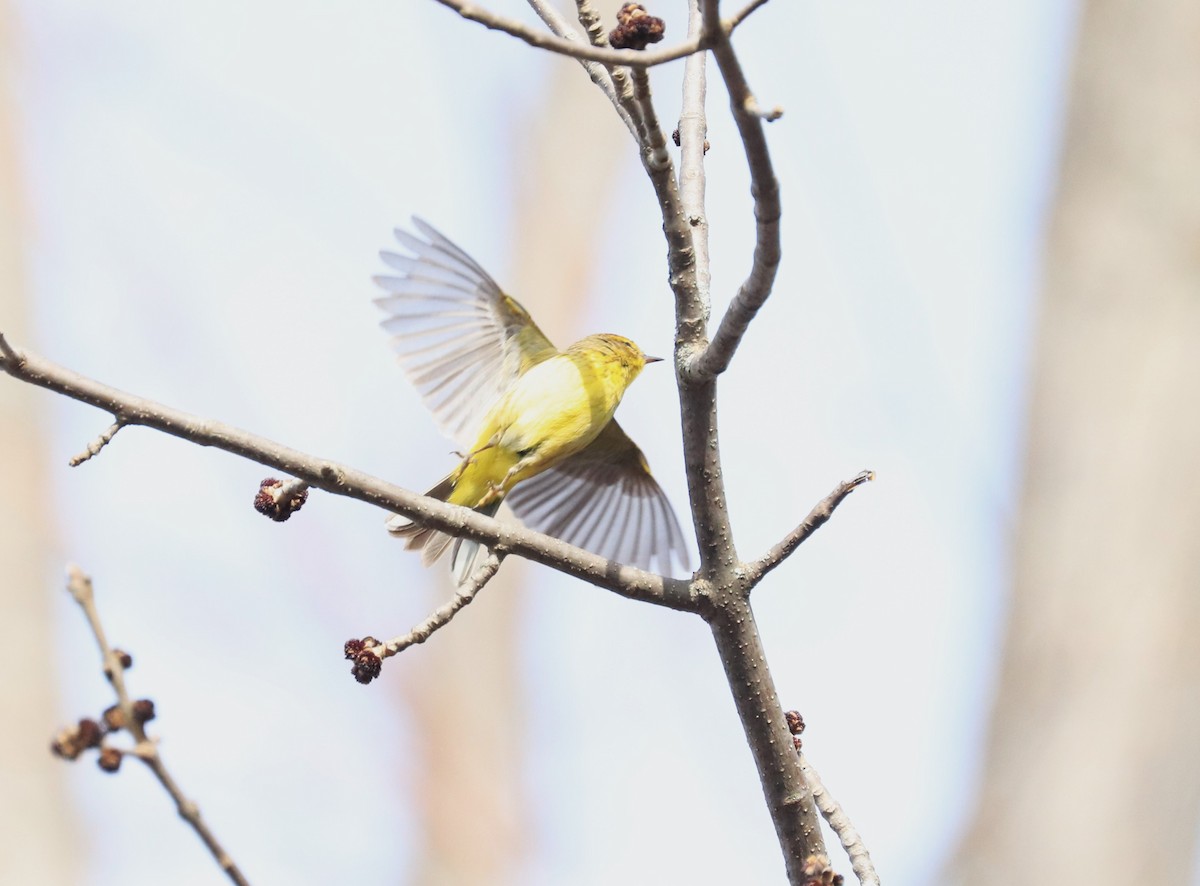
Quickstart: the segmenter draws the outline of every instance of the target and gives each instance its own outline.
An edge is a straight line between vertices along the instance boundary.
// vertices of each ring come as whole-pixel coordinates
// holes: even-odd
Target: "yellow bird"
[[[519,303],[504,293],[478,263],[423,220],[412,219],[421,237],[398,228],[394,235],[411,256],[384,251],[379,255],[397,273],[373,278],[387,294],[374,301],[388,316],[382,321],[407,376],[421,394],[444,432],[466,450],[458,466],[426,494],[493,515],[504,500],[528,526],[615,560],[670,574],[676,560],[685,570],[689,560],[681,530],[665,494],[654,479],[642,453],[612,417],[625,391],[650,359],[629,339],[610,334],[590,335],[562,351],[554,347]],[[388,521],[389,532],[408,540],[408,547],[423,549],[423,563],[432,564],[453,545],[453,572],[460,583],[470,576],[480,547],[394,515]]]

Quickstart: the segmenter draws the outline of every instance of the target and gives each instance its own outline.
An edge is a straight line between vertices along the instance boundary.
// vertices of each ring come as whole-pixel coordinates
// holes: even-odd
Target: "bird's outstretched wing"
[[[375,276],[374,280],[387,294],[373,300],[388,316],[380,323],[391,335],[392,345],[406,374],[433,413],[440,429],[465,450],[473,445],[487,411],[527,369],[558,352],[518,302],[504,294],[487,272],[460,248],[420,218],[412,219],[419,236],[397,228],[394,236],[412,256],[383,251],[380,258],[397,274]]]
[[[519,518],[530,527],[616,561],[671,575],[675,561],[686,571],[690,562],[681,529],[665,493],[651,474],[643,453],[614,420],[583,450],[554,467],[520,483],[504,498]]]

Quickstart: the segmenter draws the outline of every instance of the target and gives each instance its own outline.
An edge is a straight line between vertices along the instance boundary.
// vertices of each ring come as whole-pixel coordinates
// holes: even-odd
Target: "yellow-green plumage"
[[[633,342],[616,335],[593,335],[535,365],[525,372],[489,413],[469,455],[450,476],[453,489],[446,501],[477,508],[505,495],[516,484],[560,462],[589,445],[609,422],[625,391],[645,365],[646,358]]]
[[[641,452],[612,418],[625,392],[650,359],[628,338],[609,334],[592,335],[559,352],[516,301],[503,293],[477,263],[429,226],[414,219],[425,240],[398,229],[396,236],[416,257],[382,253],[384,260],[402,275],[375,278],[390,295],[375,300],[389,315],[383,324],[392,334],[404,368],[448,433],[470,446],[458,466],[427,495],[493,515],[503,500],[509,501],[519,516],[532,526],[608,556],[648,568],[655,559],[668,572],[673,558],[687,563],[677,523]],[[393,516],[388,529],[407,540],[410,548],[422,548],[425,563],[438,559],[457,539]],[[460,582],[469,576],[477,545],[461,541],[455,545],[455,573]]]

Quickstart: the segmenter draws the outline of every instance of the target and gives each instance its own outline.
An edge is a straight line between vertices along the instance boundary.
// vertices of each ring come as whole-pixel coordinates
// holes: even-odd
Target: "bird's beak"
[[[662,362],[663,358],[659,357],[655,357],[643,355],[644,363],[647,364],[658,362]]]

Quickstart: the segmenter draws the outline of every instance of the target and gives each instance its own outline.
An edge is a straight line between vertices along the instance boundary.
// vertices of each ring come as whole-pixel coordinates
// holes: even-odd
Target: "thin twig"
[[[609,99],[627,127],[636,138],[638,134],[637,122],[630,118],[627,111],[623,106],[621,96],[626,90],[624,82],[616,79],[613,72],[621,70],[592,60],[577,58],[591,79]],[[531,7],[555,35],[578,46],[587,45],[565,17],[548,0],[528,0]]]
[[[491,579],[496,573],[502,561],[502,557],[492,551],[476,569],[465,585],[459,588],[452,599],[437,609],[427,618],[414,627],[408,632],[385,643],[372,646],[368,644],[365,649],[374,653],[381,659],[389,658],[414,645],[424,643],[431,635],[451,621],[458,612],[473,601],[478,593]]]
[[[589,0],[576,0],[577,16],[587,35],[591,44],[597,47],[608,47],[607,35],[602,22],[601,16]]]
[[[773,122],[781,118],[784,113],[783,108],[779,106],[775,106],[769,109],[762,108],[753,96],[746,100],[745,107],[748,114],[758,117],[767,122]]]
[[[692,246],[695,259],[696,288],[706,319],[710,308],[710,270],[706,205],[706,180],[704,162],[707,145],[706,94],[706,54],[699,53],[688,57],[685,66],[678,133],[680,149],[679,189],[682,208],[692,232]],[[689,34],[700,33],[703,26],[703,19],[699,0],[689,0]]]
[[[145,426],[206,446],[212,446],[279,470],[327,492],[367,502],[452,535],[476,540],[499,552],[522,556],[630,598],[685,611],[696,611],[696,593],[689,581],[661,576],[609,560],[523,526],[501,522],[467,508],[451,505],[413,492],[330,460],[321,459],[222,423],[201,418],[119,390],[73,372],[39,356],[10,347],[0,333],[0,353],[6,354],[0,368],[16,379],[48,389],[123,417],[127,424]]]
[[[124,421],[119,418],[109,426],[110,427],[100,434],[96,439],[89,443],[85,450],[72,457],[69,462],[70,467],[75,467],[85,462],[99,453],[113,438],[124,425]]]
[[[862,485],[875,479],[874,471],[865,470],[851,480],[842,482],[813,508],[803,521],[794,528],[785,538],[775,545],[762,557],[746,566],[744,574],[745,580],[752,588],[769,572],[779,565],[802,543],[832,517],[833,512],[852,491]]]
[[[829,826],[837,835],[852,864],[852,868],[861,886],[880,886],[880,881],[872,863],[868,850],[843,809],[827,790],[818,774],[808,761],[804,754],[799,752],[801,767],[819,811]]]
[[[751,321],[770,294],[781,258],[780,229],[779,223],[781,211],[779,190],[765,136],[762,117],[726,31],[720,26],[718,0],[703,0],[706,33],[712,34],[712,50],[729,95],[732,113],[743,143],[751,178],[751,187],[756,225],[756,242],[751,269],[729,306],[711,342],[688,362],[687,373],[698,378],[712,378],[726,370]]]
[[[455,11],[464,18],[481,24],[490,29],[503,31],[533,46],[580,60],[633,67],[649,67],[680,59],[705,48],[705,40],[701,37],[692,38],[679,46],[650,52],[639,50],[621,50],[597,47],[577,39],[573,40],[561,35],[551,35],[527,26],[516,20],[501,16],[461,0],[436,0],[441,4]]]
[[[727,18],[723,22],[723,28],[726,33],[730,33],[750,15],[759,8],[765,4],[769,0],[751,0],[748,4],[733,15]]]
[[[11,346],[2,333],[0,333],[0,366],[2,366],[8,371],[8,367],[19,368],[23,361],[21,355]]]
[[[174,801],[179,814],[192,828],[208,848],[214,859],[231,881],[239,886],[248,886],[248,882],[232,859],[203,820],[196,804],[185,796],[177,783],[166,768],[159,754],[156,741],[147,735],[141,718],[135,716],[134,705],[125,687],[123,657],[109,646],[95,603],[92,581],[78,566],[71,565],[68,570],[67,588],[85,614],[100,651],[104,671],[117,697],[122,716],[122,727],[128,731],[136,742],[133,755],[145,763]],[[6,358],[11,353],[5,350]]]
[[[613,88],[611,93],[606,90],[606,94],[611,100],[639,146],[644,143],[644,131],[642,122],[631,102],[632,96],[632,89],[626,68],[614,65],[605,65]],[[604,28],[599,14],[589,0],[576,0],[577,15],[592,45],[601,48],[609,46],[608,35]]]

